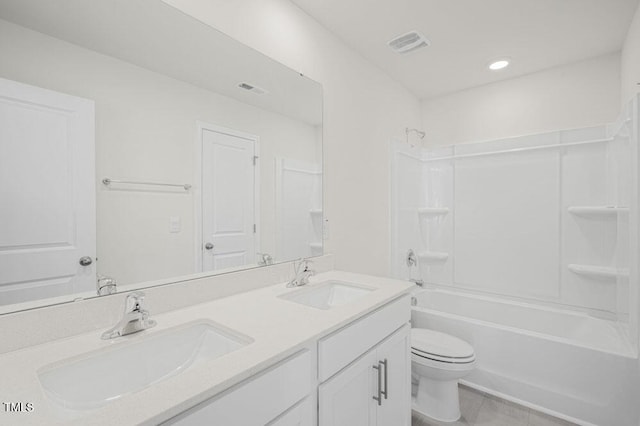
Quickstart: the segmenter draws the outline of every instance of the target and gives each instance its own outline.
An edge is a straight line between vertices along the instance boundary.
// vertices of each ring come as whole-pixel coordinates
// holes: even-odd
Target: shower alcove
[[[426,291],[418,297],[413,317],[414,326],[438,329],[471,341],[478,356],[478,371],[469,376],[469,384],[572,420],[603,424],[619,415],[625,392],[638,392],[636,378],[625,377],[628,367],[637,364],[638,344],[638,99],[632,101],[617,122],[606,125],[479,142],[423,148],[400,143],[392,143],[391,221],[392,269],[397,278],[422,278]],[[408,249],[416,251],[419,267],[408,270],[405,258]],[[608,398],[621,399],[610,404],[598,399],[609,392]]]

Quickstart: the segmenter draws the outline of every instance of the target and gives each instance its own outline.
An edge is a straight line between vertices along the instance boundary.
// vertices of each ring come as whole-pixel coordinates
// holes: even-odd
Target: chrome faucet
[[[272,256],[268,253],[257,253],[258,256],[260,256],[260,260],[258,261],[258,265],[263,266],[273,265],[274,261]]]
[[[144,307],[144,293],[140,292],[134,292],[127,295],[125,302],[125,310],[122,319],[112,328],[104,332],[101,337],[106,340],[115,338],[138,332],[156,326],[156,321],[149,319],[149,313]]]
[[[409,281],[414,283],[415,284],[420,287],[424,287],[424,281],[422,279],[418,278],[419,279],[410,278]]]
[[[406,255],[406,264],[409,270],[409,279],[407,279],[420,287],[424,287],[424,281],[420,278],[414,279],[416,278],[411,278],[411,271],[413,267],[418,265],[418,259],[413,249],[409,249]]]
[[[314,270],[310,269],[311,261],[307,259],[299,259],[298,261],[294,261],[294,269],[295,275],[293,279],[287,283],[287,287],[297,287],[305,285],[309,283],[309,278],[316,273]]]
[[[111,277],[99,275],[97,281],[97,294],[100,296],[106,295],[113,294],[117,292],[117,283],[115,279]]]

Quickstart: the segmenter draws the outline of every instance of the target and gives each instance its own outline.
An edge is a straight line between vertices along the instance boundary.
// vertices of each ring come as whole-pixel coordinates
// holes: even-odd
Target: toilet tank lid
[[[411,347],[425,353],[436,355],[443,357],[456,358],[467,358],[474,355],[474,351],[472,346],[461,339],[444,333],[428,329],[411,328]]]

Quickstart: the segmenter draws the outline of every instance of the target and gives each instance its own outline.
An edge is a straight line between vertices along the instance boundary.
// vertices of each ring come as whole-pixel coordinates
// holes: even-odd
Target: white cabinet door
[[[410,385],[411,369],[410,358],[410,325],[406,324],[388,337],[348,367],[320,386],[319,391],[319,426],[410,426],[411,422]]]
[[[92,101],[0,78],[0,192],[2,199],[0,203],[0,305],[15,303],[94,290],[96,285],[95,262],[96,245],[95,236],[94,105]]]
[[[410,326],[407,324],[380,344],[377,349],[378,362],[383,366],[383,383],[382,387],[386,394],[383,398],[381,405],[377,407],[377,425],[409,426],[411,422],[411,407],[410,400],[411,378],[410,349]]]
[[[378,365],[377,355],[374,349],[319,387],[319,426],[365,426],[376,425],[376,403],[372,398],[377,395],[378,390],[377,371],[372,367]]]

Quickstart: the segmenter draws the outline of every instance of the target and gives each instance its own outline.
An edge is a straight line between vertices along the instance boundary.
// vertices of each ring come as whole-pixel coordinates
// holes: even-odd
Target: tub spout
[[[424,281],[421,279],[416,279],[410,278],[409,281],[413,282],[415,284],[420,287],[424,287]]]

